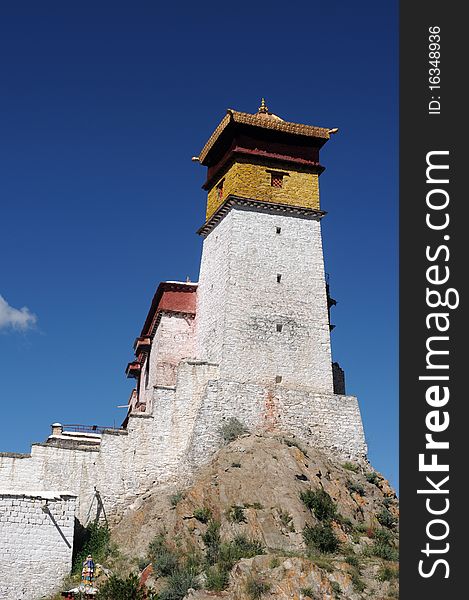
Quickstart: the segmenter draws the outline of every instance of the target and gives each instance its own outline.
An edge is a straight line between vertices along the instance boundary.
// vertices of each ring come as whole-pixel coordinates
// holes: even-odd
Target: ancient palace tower
[[[204,147],[197,160],[209,169],[204,187],[208,193],[206,220],[199,232],[204,238],[202,259],[197,297],[196,336],[197,357],[219,364],[221,378],[242,383],[252,383],[274,389],[278,387],[330,394],[334,392],[330,342],[330,332],[320,224],[325,213],[320,209],[319,176],[323,170],[319,160],[320,149],[330,137],[329,129],[286,122],[270,112],[263,102],[256,115],[229,110]]]
[[[107,515],[117,513],[156,485],[185,481],[221,447],[223,426],[235,416],[251,431],[265,430],[276,435],[295,436],[339,457],[363,461],[367,451],[357,397],[346,395],[340,369],[331,365],[329,309],[331,304],[325,278],[320,226],[323,215],[319,203],[320,150],[333,132],[329,129],[287,122],[270,113],[263,102],[256,115],[229,110],[195,160],[208,169],[204,187],[208,194],[206,217],[199,231],[204,240],[199,282],[169,281],[159,283],[135,345],[135,357],[125,371],[137,383],[129,398],[127,414],[120,428],[103,428],[54,424],[46,443],[33,444],[30,455],[0,454],[0,488],[14,492],[64,490],[77,498],[76,517],[82,522],[104,506]]]
[[[199,233],[204,238],[199,282],[165,281],[158,285],[139,336],[134,343],[135,359],[127,365],[126,375],[136,381],[121,428],[54,424],[46,442],[33,444],[29,454],[0,453],[0,500],[8,511],[6,535],[0,532],[9,568],[12,556],[21,556],[20,568],[4,570],[13,575],[0,589],[14,589],[27,571],[33,581],[47,573],[50,580],[68,569],[72,558],[71,543],[58,547],[57,521],[72,542],[74,518],[84,525],[92,518],[117,518],[126,510],[138,510],[150,490],[183,485],[220,449],[226,427],[234,417],[252,432],[260,431],[289,440],[294,436],[344,460],[365,461],[367,450],[357,397],[346,395],[342,371],[331,359],[329,309],[334,302],[329,298],[324,269],[321,235],[322,212],[319,199],[320,150],[334,130],[287,122],[269,112],[263,101],[256,115],[229,110],[195,160],[208,169],[204,187],[208,194],[206,216]],[[48,558],[48,570],[33,557],[45,547],[64,550],[55,563]],[[31,527],[31,537],[23,525],[30,518],[42,526],[40,538]],[[30,567],[36,563],[42,568],[36,576]]]
[[[221,423],[235,416],[250,428],[282,431],[312,440],[317,446],[351,457],[363,457],[367,453],[357,398],[345,395],[343,372],[331,357],[329,308],[333,304],[325,277],[321,235],[322,212],[319,198],[320,150],[335,130],[287,122],[270,112],[263,101],[256,115],[229,110],[194,161],[206,167],[207,206],[204,224],[199,229],[203,244],[199,283],[166,281],[159,285],[135,348],[137,359],[128,365],[127,374],[138,381],[130,401],[126,427],[139,412],[155,418],[154,434],[161,443],[157,452],[171,472],[183,465],[191,471],[219,448]]]

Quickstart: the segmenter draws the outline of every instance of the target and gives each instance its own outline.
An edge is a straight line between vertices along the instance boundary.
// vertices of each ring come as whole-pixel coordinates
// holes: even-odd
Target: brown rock
[[[354,600],[363,597],[386,598],[391,584],[379,581],[377,576],[382,560],[366,556],[361,558],[360,572],[344,560],[345,555],[363,552],[364,548],[372,546],[373,542],[367,535],[366,529],[379,527],[376,516],[386,505],[394,516],[398,516],[398,505],[395,493],[384,479],[380,478],[377,485],[367,482],[365,473],[372,468],[368,465],[360,465],[357,473],[344,468],[339,461],[303,443],[293,445],[280,434],[269,433],[262,436],[248,435],[220,449],[209,464],[200,470],[176,507],[170,505],[169,496],[175,489],[156,487],[141,504],[135,503],[113,528],[112,538],[130,557],[144,555],[149,543],[159,532],[164,531],[170,544],[177,544],[178,551],[197,548],[203,553],[205,549],[203,536],[209,526],[193,517],[195,509],[208,508],[212,518],[221,524],[220,533],[223,541],[231,540],[238,535],[261,542],[266,554],[238,561],[231,571],[228,591],[216,593],[201,589],[190,593],[190,598],[201,600],[212,598],[227,598],[234,600],[249,600],[246,591],[249,579],[257,578],[270,589],[262,597],[279,600],[308,598],[304,590],[309,590],[314,600],[335,598],[340,587],[342,600]],[[342,545],[337,555],[308,560],[302,533],[305,525],[316,526],[319,520],[300,500],[301,491],[324,489],[334,501],[339,518],[332,523],[332,529]],[[365,494],[350,491],[351,483],[361,486]],[[364,580],[365,591],[358,593],[359,581]]]

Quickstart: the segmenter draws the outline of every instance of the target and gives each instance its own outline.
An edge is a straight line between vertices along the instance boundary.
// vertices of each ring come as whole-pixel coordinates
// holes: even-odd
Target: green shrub
[[[206,531],[202,536],[202,539],[205,545],[206,549],[206,559],[208,564],[212,565],[216,563],[219,559],[221,541],[220,538],[220,523],[216,521],[211,520],[208,527]]]
[[[317,595],[312,588],[308,587],[304,588],[301,588],[301,593],[306,596],[312,599],[312,600],[316,600],[318,597]]]
[[[255,578],[251,576],[246,582],[245,590],[250,600],[260,600],[264,594],[270,591],[271,587],[271,584],[259,578]]]
[[[382,565],[378,573],[378,580],[381,581],[390,581],[399,577],[399,573],[398,569],[390,567],[386,565]]]
[[[265,552],[264,548],[261,542],[257,540],[250,539],[243,535],[238,535],[231,541],[231,545],[236,549],[239,554],[239,558],[250,558],[255,556],[264,554]]]
[[[263,546],[258,540],[251,540],[241,535],[237,536],[229,542],[221,543],[219,532],[220,524],[211,522],[204,539],[206,546],[206,560],[208,564],[212,566],[207,569],[206,573],[207,579],[206,584],[206,588],[213,591],[221,591],[227,587],[229,579],[229,573],[234,564],[243,558],[250,558],[265,553]]]
[[[198,548],[193,548],[186,552],[183,557],[183,563],[179,562],[182,564],[188,569],[192,569],[198,573],[200,573],[205,563],[204,559],[201,553]]]
[[[343,530],[347,533],[351,533],[354,529],[354,525],[350,519],[342,516],[343,515],[337,514],[335,518],[336,521],[342,525]]]
[[[185,495],[183,491],[178,491],[176,492],[169,497],[171,506],[176,507],[179,502],[184,499]]]
[[[351,574],[351,578],[353,586],[356,591],[361,593],[365,590],[366,586],[364,581],[362,580],[358,571],[354,569]]]
[[[249,432],[248,428],[241,422],[237,418],[232,417],[222,424],[219,431],[225,443],[229,443],[235,440],[241,436]]]
[[[386,529],[373,529],[373,535],[370,537],[381,544],[385,544],[388,546],[392,546],[393,542],[393,536],[391,532]]]
[[[278,509],[279,517],[281,523],[285,528],[291,532],[295,531],[293,523],[293,518],[288,512],[281,510],[283,509]]]
[[[193,568],[187,567],[179,567],[168,577],[165,588],[159,593],[158,600],[182,600],[185,596],[190,588],[196,589],[198,588],[197,577],[197,573]]]
[[[360,496],[364,496],[365,495],[365,491],[364,487],[360,484],[355,482],[348,481],[347,483],[347,487],[350,493],[356,493],[360,495]]]
[[[168,547],[163,534],[160,534],[155,537],[149,545],[148,552],[148,556],[153,566],[154,571],[157,576],[165,577],[171,575],[178,567],[179,563],[179,559],[176,553],[172,549]]]
[[[332,553],[336,552],[339,546],[339,542],[332,529],[329,523],[312,526],[307,525],[303,531],[303,538],[309,550],[312,551],[317,550],[323,553]]]
[[[206,573],[206,589],[213,591],[223,591],[228,586],[229,580],[229,571],[223,568],[222,566],[217,565],[208,569]]]
[[[308,456],[306,451],[303,447],[297,440],[289,438],[284,438],[284,443],[289,447],[295,447],[301,451],[305,456]]]
[[[280,561],[278,557],[276,556],[275,556],[270,560],[269,567],[272,569],[274,569],[280,566]]]
[[[370,536],[373,538],[377,541],[385,544],[392,545],[393,541],[393,537],[392,533],[385,529],[380,528],[382,529],[375,529],[373,533],[373,536]]]
[[[113,574],[104,584],[99,586],[99,591],[95,598],[101,600],[145,600],[146,598],[145,590],[139,586],[139,579],[136,575],[132,574],[125,578],[121,578]]]
[[[332,590],[336,598],[340,597],[342,593],[342,590],[340,584],[336,581],[332,581],[330,582]]]
[[[147,558],[149,557],[138,557],[136,560],[137,568],[138,566],[139,571],[143,571],[150,563],[151,561]]]
[[[388,545],[377,542],[372,545],[371,550],[372,555],[384,559],[382,560],[397,561],[399,557],[398,550]]]
[[[309,508],[320,521],[329,522],[337,516],[336,507],[330,495],[324,490],[321,488],[315,491],[310,489],[300,493],[300,498],[307,508]]]
[[[241,464],[236,462],[233,462],[231,465],[232,468],[241,468]]]
[[[243,558],[251,558],[265,553],[264,547],[259,541],[246,538],[245,536],[239,535],[229,542],[224,543],[220,545],[219,558],[219,562],[223,565],[225,569],[230,570],[236,562]]]
[[[387,508],[383,507],[379,513],[377,515],[377,519],[380,524],[381,525],[385,527],[390,528],[394,527],[396,524],[396,520],[389,510]]]
[[[352,566],[358,569],[360,565],[360,562],[358,558],[355,554],[349,554],[345,557],[345,561]]]
[[[365,474],[366,479],[369,483],[374,485],[378,485],[380,479],[377,473],[373,471],[374,472],[369,472]]]
[[[346,461],[348,462],[343,463],[342,466],[345,469],[351,471],[355,473],[359,473],[360,468],[359,467],[357,464],[350,462]]]
[[[198,508],[194,510],[193,515],[197,520],[205,524],[206,523],[210,520],[211,516],[211,510],[208,508],[204,507],[202,508]]]
[[[323,554],[319,554],[309,553],[309,557],[312,562],[320,568],[330,573],[332,573],[335,569],[334,565],[329,558]]]
[[[398,550],[394,545],[392,535],[387,529],[379,529],[374,532],[374,542],[370,548],[370,551],[372,555],[386,560],[397,561],[399,556]]]
[[[241,523],[242,522],[246,522],[246,518],[244,512],[244,507],[237,505],[233,505],[226,513],[227,519],[231,522]]]
[[[72,573],[76,574],[81,573],[83,563],[90,554],[93,558],[94,562],[102,563],[108,556],[110,552],[110,531],[107,525],[94,521],[85,527],[80,533],[80,539],[77,544],[77,548],[74,555]]]

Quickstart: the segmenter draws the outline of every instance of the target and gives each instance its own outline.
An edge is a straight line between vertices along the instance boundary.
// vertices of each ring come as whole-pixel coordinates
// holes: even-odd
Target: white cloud
[[[19,309],[10,306],[6,300],[0,294],[0,330],[3,329],[11,328],[19,330],[25,330],[34,326],[38,318],[26,307]]]

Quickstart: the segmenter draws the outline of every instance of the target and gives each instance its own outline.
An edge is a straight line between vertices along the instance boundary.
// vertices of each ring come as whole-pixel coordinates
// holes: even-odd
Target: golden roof
[[[227,126],[232,123],[239,123],[276,131],[297,135],[321,139],[327,141],[330,137],[329,129],[320,127],[289,122],[285,121],[273,113],[269,113],[267,108],[263,102],[258,113],[253,114],[236,111],[228,108],[227,113],[212,134],[199,155],[199,162],[203,163],[209,152],[213,147]]]

